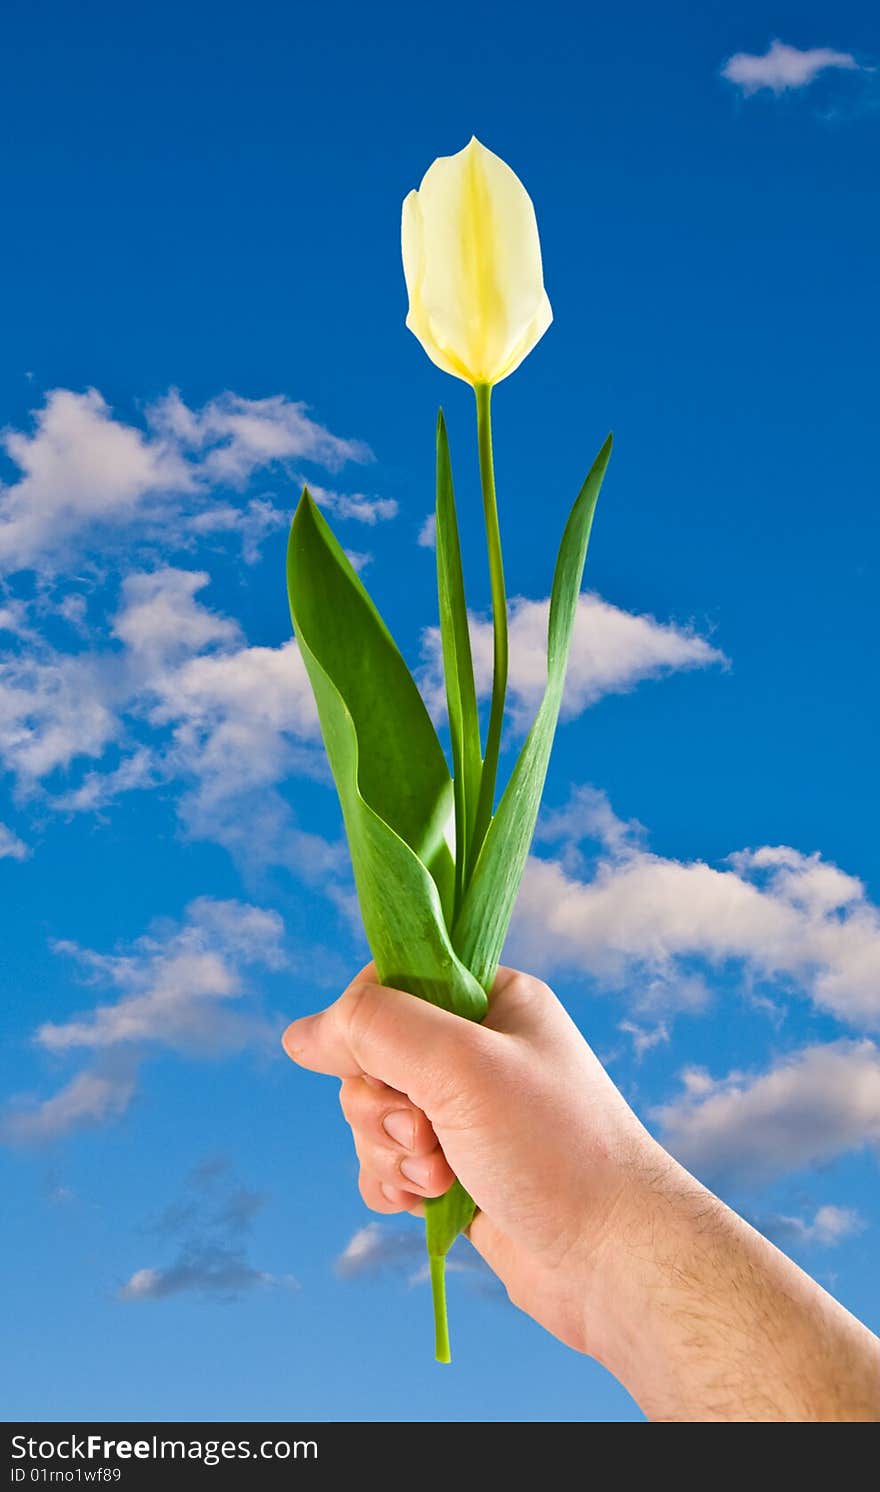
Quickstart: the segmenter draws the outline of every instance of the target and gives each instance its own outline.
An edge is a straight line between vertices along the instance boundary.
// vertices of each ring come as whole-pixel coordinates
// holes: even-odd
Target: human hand
[[[501,969],[484,1023],[475,1025],[396,990],[379,987],[369,965],[332,1007],[289,1025],[283,1044],[299,1065],[342,1078],[341,1102],[359,1153],[361,1192],[368,1206],[382,1213],[420,1210],[426,1197],[442,1195],[456,1174],[480,1207],[468,1235],[519,1306],[565,1342],[600,1359],[630,1391],[650,1419],[682,1421],[844,1421],[880,1419],[880,1342],[789,1259],[709,1192],[647,1134],[549,988],[533,977]]]
[[[294,1022],[284,1034],[285,1050],[301,1066],[342,1078],[341,1105],[352,1130],[360,1167],[360,1190],[368,1207],[383,1214],[420,1210],[425,1198],[442,1195],[457,1175],[480,1209],[469,1231],[470,1240],[504,1284],[513,1302],[568,1344],[582,1351],[596,1350],[585,1310],[612,1219],[632,1176],[663,1155],[636,1118],[553,993],[541,981],[509,969],[499,971],[485,1022],[476,1025],[399,991],[378,986],[370,964],[330,1009]]]

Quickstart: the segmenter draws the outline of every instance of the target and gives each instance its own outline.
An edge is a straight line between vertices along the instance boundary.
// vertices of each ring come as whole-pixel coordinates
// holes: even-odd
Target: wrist
[[[585,1348],[625,1386],[650,1420],[665,1421],[810,1421],[876,1419],[879,1350],[875,1339],[803,1272],[648,1138],[633,1154],[628,1177],[593,1255],[585,1283],[583,1316]]]
[[[616,1194],[590,1249],[583,1296],[584,1350],[603,1364],[645,1407],[668,1380],[669,1362],[662,1345],[664,1337],[663,1322],[690,1272],[693,1255],[701,1251],[700,1236],[720,1224],[728,1210],[643,1129],[620,1163]]]

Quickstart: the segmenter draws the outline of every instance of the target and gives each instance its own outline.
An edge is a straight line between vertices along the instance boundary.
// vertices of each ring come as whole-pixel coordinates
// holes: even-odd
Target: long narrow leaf
[[[485,840],[452,935],[455,951],[486,990],[492,986],[534,831],[563,694],[566,669],[581,582],[595,507],[611,451],[612,439],[609,435],[594,463],[569,516],[560,547],[553,582],[548,629],[548,676],[544,696]]]
[[[468,862],[472,830],[480,786],[481,756],[480,730],[462,566],[459,534],[446,426],[442,412],[438,414],[436,486],[436,545],[439,611],[449,725],[452,748],[455,798],[456,852],[456,910],[462,901],[464,868]]]
[[[416,686],[383,621],[322,516],[306,490],[294,516],[288,549],[288,586],[292,620],[317,703],[324,740],[342,806],[364,926],[380,979],[464,1016],[480,1019],[486,1008],[486,994],[453,951],[445,919],[453,894],[453,866],[443,835],[451,804],[452,787],[440,744]]]

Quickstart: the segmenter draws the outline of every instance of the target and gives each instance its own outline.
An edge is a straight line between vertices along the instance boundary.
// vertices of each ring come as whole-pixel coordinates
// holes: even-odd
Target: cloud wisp
[[[149,1231],[171,1248],[172,1258],[162,1265],[141,1266],[119,1287],[119,1298],[131,1302],[158,1301],[186,1293],[228,1303],[256,1290],[272,1287],[298,1288],[291,1275],[278,1276],[254,1266],[249,1258],[253,1222],[268,1198],[238,1183],[227,1160],[220,1158],[197,1166],[188,1176],[180,1197],[155,1221]]]
[[[0,821],[0,860],[6,858],[21,861],[29,856],[30,850],[23,840],[11,829],[5,824]]]
[[[681,1095],[651,1111],[667,1147],[701,1178],[713,1184],[750,1189],[768,1184],[779,1177],[825,1165],[847,1152],[880,1147],[880,1050],[871,1040],[844,1040],[808,1046],[785,1056],[762,1073],[732,1072],[718,1080],[701,1068],[684,1070]],[[819,1230],[827,1235],[834,1222],[828,1214]]]
[[[266,1026],[256,1012],[241,1002],[248,989],[245,970],[253,966],[276,971],[285,965],[283,921],[278,913],[242,903],[201,897],[189,904],[182,924],[162,927],[139,938],[130,952],[109,955],[82,948],[70,941],[55,942],[55,951],[74,959],[87,982],[109,987],[118,997],[60,1023],[46,1022],[36,1031],[35,1042],[46,1051],[60,1053],[78,1049],[96,1051],[119,1047],[161,1046],[178,1051],[208,1055],[249,1045],[262,1036]]]
[[[0,1123],[0,1142],[15,1146],[31,1146],[51,1143],[79,1130],[100,1127],[121,1117],[129,1107],[136,1090],[136,1059],[129,1054],[114,1056],[78,1073],[51,1097],[41,1101],[26,1096],[11,1101]]]
[[[810,1217],[778,1213],[755,1216],[750,1219],[757,1229],[781,1247],[794,1250],[801,1248],[835,1248],[845,1240],[862,1232],[867,1224],[857,1210],[833,1204],[826,1204],[817,1208]]]
[[[116,1120],[126,1112],[136,1092],[136,1066],[149,1052],[164,1049],[202,1059],[274,1042],[277,1023],[270,1023],[261,1012],[250,976],[253,970],[278,971],[286,962],[283,923],[278,913],[235,901],[222,901],[201,897],[188,906],[183,922],[159,924],[122,953],[102,954],[65,940],[55,943],[57,953],[75,960],[84,982],[108,993],[87,1009],[60,1022],[44,1021],[33,1037],[38,1048],[58,1058],[88,1052],[91,1063],[52,1096],[41,1101],[26,1095],[11,1101],[0,1124],[0,1140],[13,1145],[57,1140],[75,1131]]]
[[[830,70],[861,71],[860,65],[852,54],[825,47],[802,49],[786,44],[777,39],[773,41],[764,54],[736,53],[726,60],[722,68],[722,76],[739,88],[746,97],[767,89],[776,95],[806,88],[823,73]]]
[[[660,622],[650,616],[627,612],[591,593],[580,596],[573,632],[562,712],[564,718],[575,718],[605,695],[628,693],[644,680],[658,679],[676,672],[726,664],[725,655],[690,627]],[[549,599],[535,600],[517,597],[510,604],[510,707],[515,727],[522,729],[529,725],[545,689]],[[493,663],[493,636],[491,622],[473,616],[469,617],[477,692],[483,699],[491,694]],[[438,628],[429,628],[423,636],[424,670],[422,684],[431,710],[438,715],[444,708],[441,641]]]
[[[355,1232],[335,1262],[336,1272],[346,1280],[403,1277],[410,1286],[424,1284],[429,1280],[423,1230],[371,1222]],[[456,1241],[447,1258],[447,1269],[466,1276],[474,1289],[504,1299],[503,1287],[475,1249],[462,1238]]]

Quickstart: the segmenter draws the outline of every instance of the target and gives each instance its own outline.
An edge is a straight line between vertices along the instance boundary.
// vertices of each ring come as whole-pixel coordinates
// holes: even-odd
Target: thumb
[[[497,1034],[407,993],[376,984],[372,967],[367,968],[335,1003],[323,1011],[294,1021],[284,1033],[283,1044],[288,1056],[302,1067],[343,1078],[367,1074],[402,1092],[430,1116],[451,1096],[469,1090],[488,1063]]]

